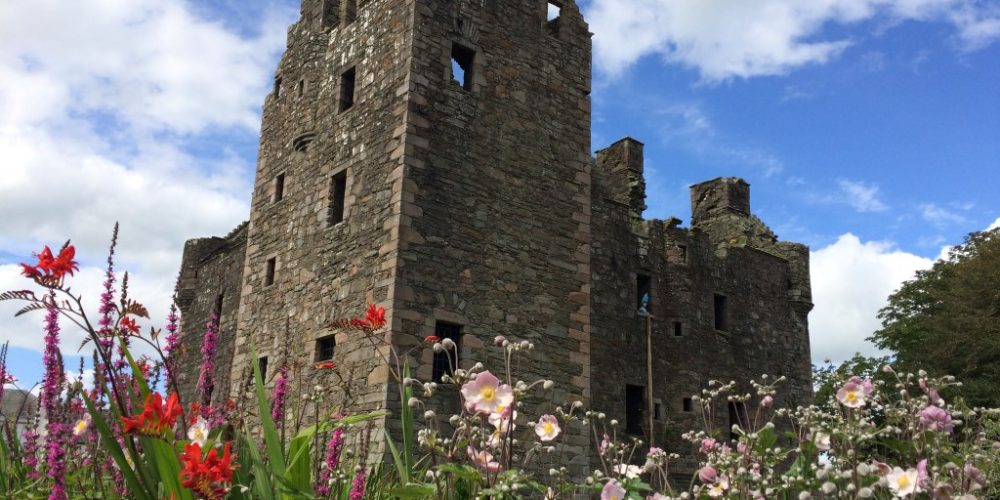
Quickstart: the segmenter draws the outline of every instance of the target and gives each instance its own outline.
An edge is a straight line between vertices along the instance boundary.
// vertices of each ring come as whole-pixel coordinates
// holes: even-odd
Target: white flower
[[[887,475],[886,479],[890,488],[897,497],[902,498],[909,496],[918,491],[918,483],[919,479],[917,470],[913,468],[904,470],[896,466],[892,472]]]
[[[729,486],[728,478],[725,476],[721,476],[718,480],[709,487],[708,495],[713,498],[720,497],[724,495]]]
[[[815,432],[813,440],[818,450],[822,451],[826,451],[830,450],[831,446],[831,438],[829,434],[819,431]]]
[[[210,433],[209,422],[201,416],[199,416],[194,424],[189,427],[187,437],[193,443],[197,443],[199,446],[204,447]]]
[[[541,441],[546,442],[552,441],[554,439],[559,435],[561,430],[557,418],[551,415],[542,415],[534,428],[535,432]]]
[[[623,476],[628,479],[637,479],[642,472],[642,468],[636,465],[626,464],[620,464],[615,466],[615,470],[618,474]]]

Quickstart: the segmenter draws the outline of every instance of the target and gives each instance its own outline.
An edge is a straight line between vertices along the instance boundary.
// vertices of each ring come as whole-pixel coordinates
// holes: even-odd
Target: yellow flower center
[[[543,429],[545,434],[552,434],[554,431],[554,427],[552,423],[550,422],[546,422],[544,423],[543,424]]]
[[[900,489],[906,488],[909,484],[909,480],[907,476],[903,475],[902,477],[901,475],[897,481],[897,484]]]
[[[495,390],[492,386],[488,386],[481,388],[480,394],[483,401],[492,402],[495,397]]]
[[[854,402],[857,398],[857,392],[853,391],[849,391],[846,395],[846,399],[850,402]]]

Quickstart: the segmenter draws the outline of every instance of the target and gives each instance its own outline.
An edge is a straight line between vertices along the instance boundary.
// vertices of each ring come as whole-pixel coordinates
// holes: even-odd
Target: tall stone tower
[[[499,360],[497,349],[488,347],[496,334],[534,341],[539,357],[525,366],[526,375],[556,380],[561,401],[589,397],[589,350],[590,34],[574,2],[560,2],[559,17],[550,20],[547,2],[535,0],[465,0],[443,1],[384,0],[303,0],[301,19],[288,30],[288,45],[264,106],[260,150],[245,251],[229,391],[235,393],[250,362],[250,344],[273,366],[288,353],[303,366],[330,359],[340,368],[312,372],[313,382],[332,388],[327,401],[363,409],[393,406],[387,371],[365,340],[333,332],[325,326],[330,320],[359,314],[369,302],[385,307],[393,343],[404,350],[431,334],[452,337],[460,346],[462,365]],[[436,377],[432,352],[413,362],[421,379]]]

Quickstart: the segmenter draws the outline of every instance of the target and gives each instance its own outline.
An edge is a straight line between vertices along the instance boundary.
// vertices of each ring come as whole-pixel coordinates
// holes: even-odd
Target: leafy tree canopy
[[[884,327],[868,338],[881,348],[890,350],[895,354],[897,367],[904,370],[924,369],[936,376],[953,375],[963,382],[960,393],[971,406],[997,406],[1000,402],[1000,228],[991,231],[970,233],[964,243],[951,249],[948,259],[938,260],[930,270],[921,271],[889,297],[889,304],[878,313]]]

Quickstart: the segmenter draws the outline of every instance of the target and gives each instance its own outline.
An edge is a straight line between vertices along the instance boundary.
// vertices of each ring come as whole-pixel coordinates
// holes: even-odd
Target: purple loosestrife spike
[[[166,326],[166,330],[168,334],[166,338],[166,344],[164,348],[165,352],[170,353],[176,349],[179,343],[179,317],[177,313],[177,307],[175,303],[176,299],[171,304],[170,310],[167,318],[168,322]]]
[[[9,341],[0,347],[0,403],[3,399],[4,388],[8,374],[6,368],[6,362],[7,352]]]
[[[23,460],[27,470],[27,477],[34,481],[40,478],[39,468],[38,451],[38,435],[37,430],[38,420],[37,411],[28,429],[24,432],[22,437],[23,445]]]
[[[47,474],[52,483],[49,500],[63,500],[67,498],[64,485],[65,463],[65,427],[60,418],[59,400],[65,378],[59,345],[59,337],[60,329],[58,323],[59,312],[55,304],[54,294],[49,294],[48,310],[45,320],[45,348],[43,359],[45,370],[42,388],[40,405],[43,409],[47,419],[46,430],[47,452],[46,456]]]
[[[365,473],[365,466],[360,465],[352,482],[352,488],[349,497],[350,500],[363,500],[365,491],[366,480]]]
[[[321,473],[320,479],[317,484],[315,489],[317,494],[321,496],[329,496],[331,492],[330,485],[336,471],[340,464],[340,456],[342,452],[344,443],[344,429],[338,426],[333,432],[327,444],[324,462],[325,466]]]
[[[214,356],[217,348],[218,336],[218,315],[213,310],[209,321],[206,325],[206,330],[203,337],[203,343],[201,348],[202,358],[199,381],[197,387],[200,395],[203,408],[208,408],[211,404],[211,399],[214,386]]]
[[[278,374],[276,378],[272,395],[272,419],[276,422],[283,422],[286,399],[288,392],[287,380],[288,366],[283,364],[278,370]]]

